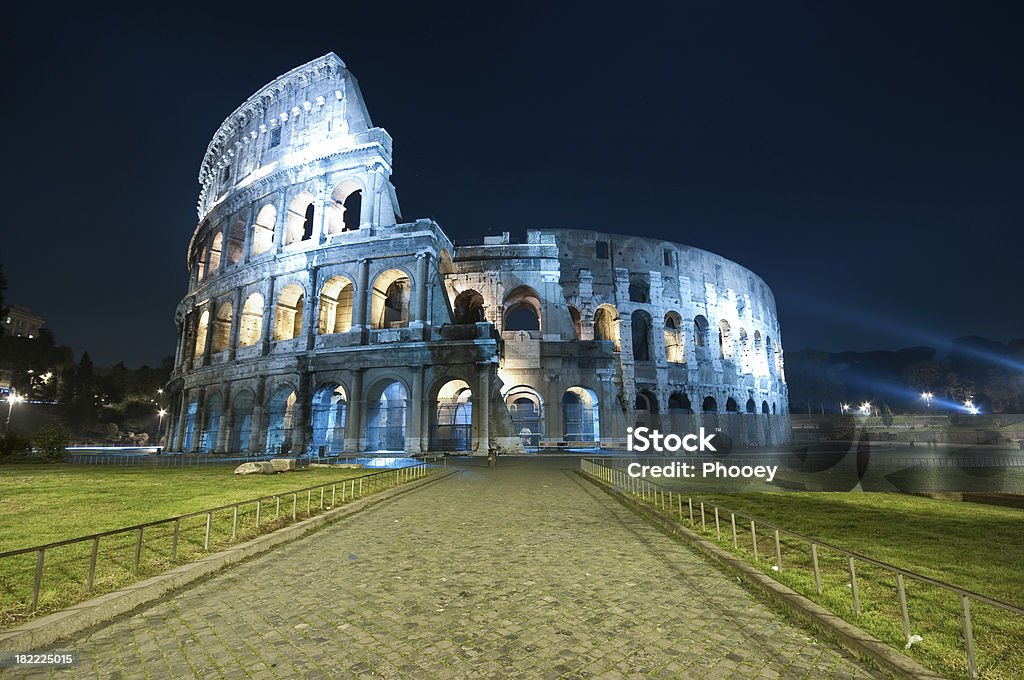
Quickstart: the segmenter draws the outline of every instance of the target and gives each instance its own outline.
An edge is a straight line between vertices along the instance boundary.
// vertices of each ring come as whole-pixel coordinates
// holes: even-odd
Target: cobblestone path
[[[78,669],[32,673],[36,676],[122,678],[644,678],[862,678],[877,677],[833,647],[787,622],[695,553],[653,528],[577,475],[578,460],[503,459],[496,470],[475,462],[462,465],[457,476],[385,503],[227,571],[149,607],[54,648],[79,650],[84,659]]]

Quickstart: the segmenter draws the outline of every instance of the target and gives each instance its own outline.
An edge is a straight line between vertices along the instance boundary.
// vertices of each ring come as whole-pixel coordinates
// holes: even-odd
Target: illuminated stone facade
[[[165,449],[179,451],[309,453],[404,451],[516,452],[537,447],[621,445],[627,424],[643,423],[689,429],[702,425],[728,430],[739,443],[779,444],[788,434],[784,416],[787,402],[775,301],[764,282],[745,268],[709,252],[660,240],[560,229],[530,230],[524,243],[511,243],[507,235],[457,249],[433,220],[403,221],[392,181],[392,140],[386,131],[372,125],[354,77],[336,55],[329,54],[273,80],[227,118],[209,144],[200,172],[199,224],[188,247],[190,289],[176,311],[179,334]]]

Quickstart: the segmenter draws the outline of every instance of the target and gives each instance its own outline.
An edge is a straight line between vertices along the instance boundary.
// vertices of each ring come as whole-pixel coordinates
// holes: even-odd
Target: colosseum
[[[208,146],[199,173],[198,225],[188,246],[189,291],[176,310],[178,337],[164,442],[166,451],[332,455],[381,451],[507,453],[560,448],[622,448],[628,425],[648,424],[681,433],[703,426],[729,433],[737,445],[777,445],[788,439],[787,398],[775,301],[766,283],[746,268],[707,251],[663,240],[571,229],[532,229],[520,243],[504,235],[456,246],[433,219],[404,220],[392,181],[392,139],[384,129],[373,125],[354,76],[332,52],[272,80],[226,118]]]

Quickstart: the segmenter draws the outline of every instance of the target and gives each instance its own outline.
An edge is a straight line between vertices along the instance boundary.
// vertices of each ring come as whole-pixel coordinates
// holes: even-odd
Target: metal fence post
[[[897,585],[903,630],[905,642],[909,644],[911,635],[908,606],[906,596],[905,586],[902,574],[897,573]]]
[[[860,615],[860,607],[859,592],[856,575],[855,565],[853,556],[848,558],[848,565],[851,582],[851,586],[854,615]]]
[[[307,515],[308,517],[311,513],[311,489],[307,491]]]
[[[816,591],[818,595],[822,595],[821,576],[819,566],[817,550],[817,545],[813,542],[811,545],[811,550],[812,562],[814,574]]]
[[[275,515],[275,520],[278,520],[280,516],[280,496],[276,496],[275,498],[276,502]]]
[[[45,555],[45,549],[40,549],[37,553],[37,558],[35,570],[31,611],[34,615],[38,606],[38,600],[41,586]]]
[[[233,514],[231,541],[236,540],[237,536],[238,509],[237,504],[233,509]]]
[[[325,487],[321,487],[320,492],[321,490],[320,499],[320,509],[322,510],[324,509],[325,491]]]
[[[180,527],[180,518],[175,520],[172,538],[171,555],[171,562],[174,563],[177,559],[177,550]]]
[[[204,550],[208,551],[209,547],[211,531],[212,519],[212,512],[208,512],[206,516],[206,524],[204,544]]]
[[[738,541],[735,514],[730,512],[731,517],[732,539],[734,549],[738,549]]]
[[[752,543],[754,562],[758,561],[758,554],[757,539],[756,534],[755,521],[752,519],[750,523]]]
[[[133,575],[138,576],[141,554],[143,538],[143,528],[139,527],[137,534],[133,567]]]
[[[703,500],[700,504],[700,510],[702,526],[702,529],[706,529],[705,511],[704,504]]]
[[[694,517],[693,505],[692,501],[692,497],[688,497],[689,515],[691,526],[695,526]]]
[[[255,521],[255,525],[258,532],[260,524],[261,508],[261,499],[257,499],[256,516]]]
[[[976,680],[977,674],[972,624],[971,623],[969,599],[965,594],[959,593],[963,614],[963,627],[967,658],[969,680]]]
[[[297,517],[297,493],[293,493],[293,511],[292,518],[294,521]]]
[[[721,535],[719,515],[719,509],[716,505],[714,509],[715,519],[715,524],[716,530],[717,540],[721,541]]]
[[[93,588],[96,565],[98,553],[99,541],[99,536],[93,538],[92,547],[89,565],[89,570],[87,580],[87,588],[88,592],[92,592]]]

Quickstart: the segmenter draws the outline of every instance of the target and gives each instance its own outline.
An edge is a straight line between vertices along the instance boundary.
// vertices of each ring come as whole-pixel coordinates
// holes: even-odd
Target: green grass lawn
[[[0,467],[0,552],[38,545],[179,515],[258,497],[366,474],[373,471],[362,469],[332,469],[317,468],[274,475],[234,475],[232,466],[160,469],[137,467],[118,467],[61,464],[57,465],[14,465]]]
[[[1024,608],[1024,510],[888,493],[750,493],[695,493],[693,502],[709,501],[881,561]],[[844,556],[819,548],[819,562],[823,575],[823,593],[816,594],[809,544],[782,536],[782,572],[771,570],[776,563],[772,530],[759,528],[757,567],[900,650],[904,644],[894,576],[889,572],[860,562],[857,567],[862,614],[854,615],[849,574]],[[925,637],[907,653],[948,678],[967,677],[960,604],[956,595],[907,579],[907,594],[912,633]],[[1024,664],[1024,618],[975,601],[970,604],[981,678],[1019,678]],[[720,511],[722,546],[754,562],[749,521],[737,519],[738,548],[732,548],[731,515]],[[705,536],[716,537],[712,510],[707,506]],[[684,519],[689,522],[684,498]]]
[[[102,538],[97,546],[93,590],[87,588],[93,544],[91,540],[46,550],[37,614],[53,612],[95,595],[111,591],[220,549],[330,508],[334,489],[336,505],[351,500],[353,480],[348,482],[349,493],[343,498],[343,481],[361,478],[364,496],[391,486],[397,481],[394,471],[319,468],[273,475],[235,476],[231,466],[169,469],[67,465],[0,466],[0,553],[155,521],[257,498],[277,496],[267,501],[214,512],[208,522],[206,513],[181,520],[176,529],[174,521],[143,529],[141,545],[135,531]],[[37,552],[0,559],[0,629],[32,619],[31,603]],[[316,485],[326,485],[323,492],[288,493]]]

